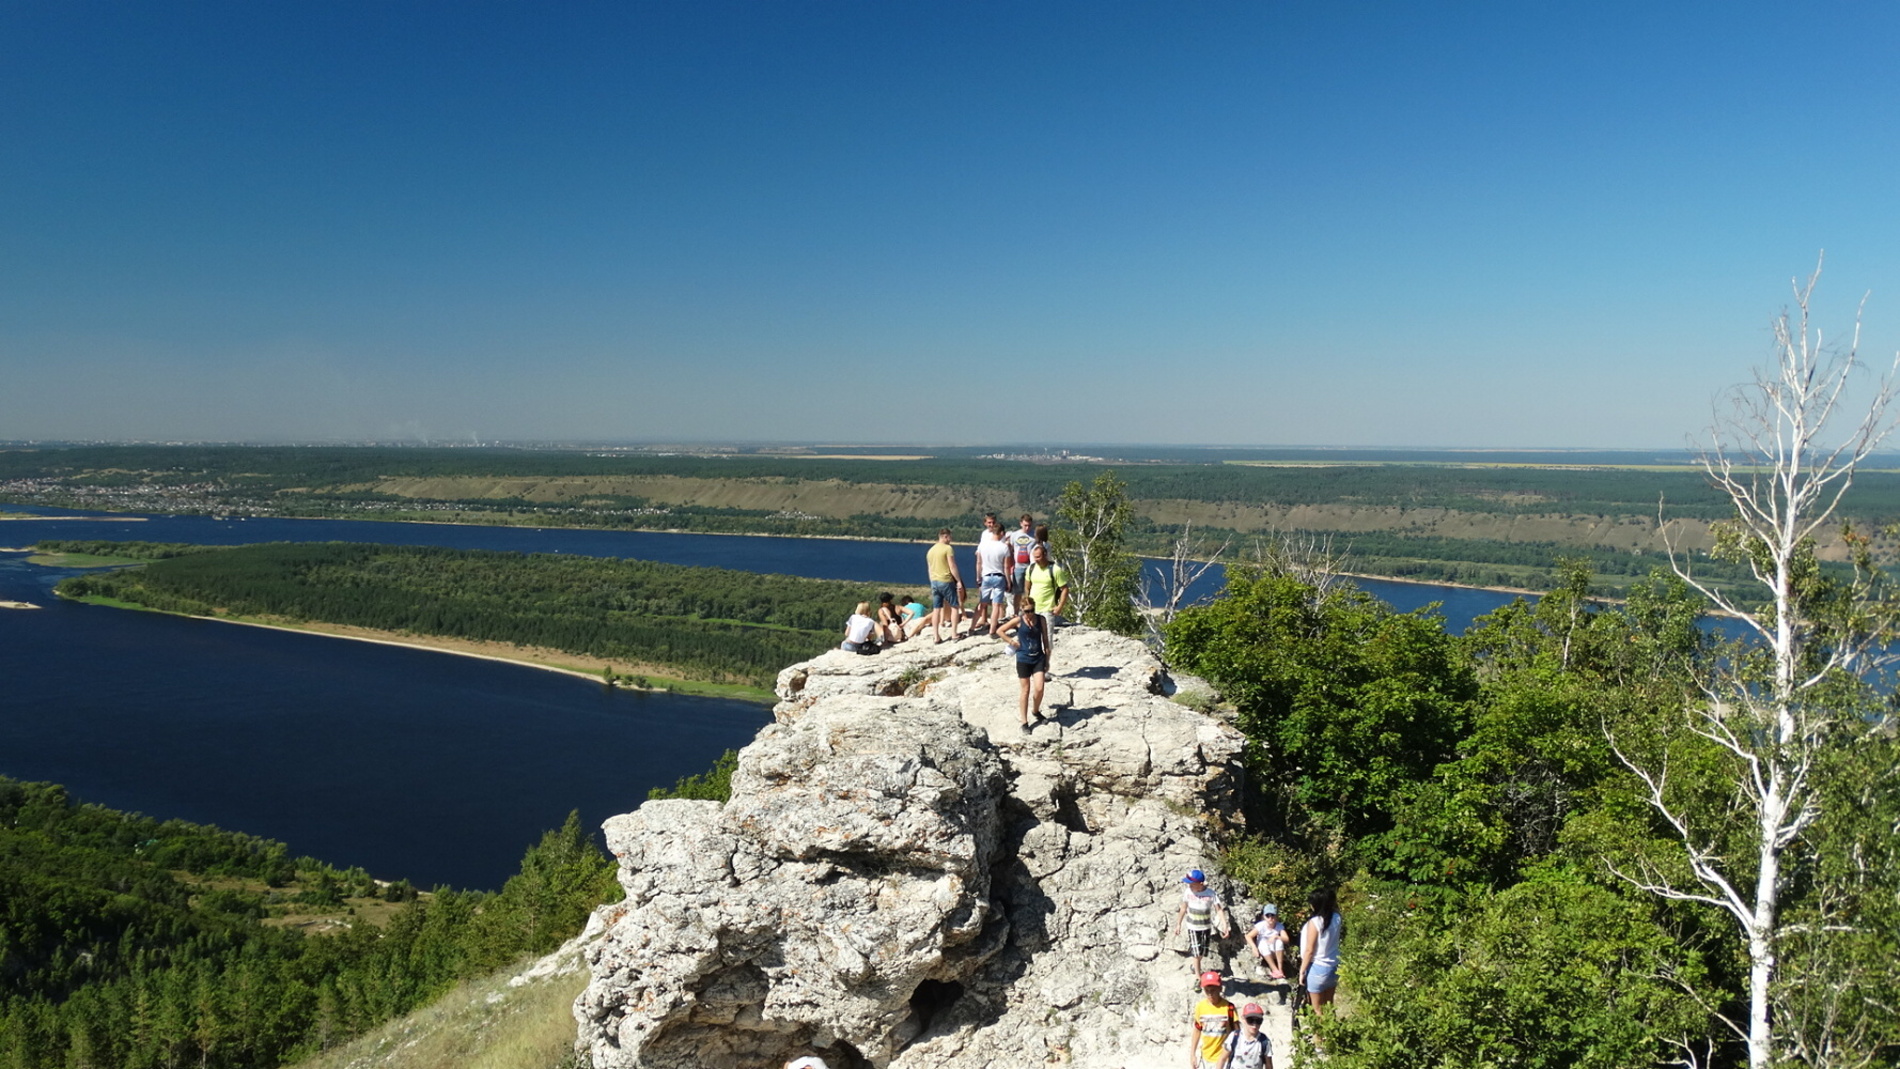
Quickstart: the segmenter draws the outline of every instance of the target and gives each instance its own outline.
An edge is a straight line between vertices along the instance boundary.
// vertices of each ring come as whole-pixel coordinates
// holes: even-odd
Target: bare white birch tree
[[[1274,530],[1269,536],[1255,540],[1249,549],[1247,564],[1265,574],[1290,576],[1311,590],[1314,604],[1324,603],[1346,584],[1349,547],[1343,549],[1335,545],[1332,535],[1305,531]]]
[[[1857,416],[1841,411],[1857,366],[1859,314],[1847,345],[1830,349],[1810,322],[1810,303],[1820,267],[1804,283],[1794,282],[1795,309],[1774,321],[1777,362],[1728,394],[1699,458],[1705,473],[1734,505],[1735,517],[1717,526],[1717,552],[1748,562],[1765,598],[1749,602],[1698,579],[1690,558],[1670,547],[1675,572],[1760,639],[1761,671],[1747,671],[1751,656],[1737,655],[1706,680],[1687,727],[1714,747],[1733,781],[1720,784],[1727,816],[1746,826],[1741,849],[1727,836],[1737,825],[1708,815],[1693,796],[1709,788],[1654,754],[1630,754],[1612,738],[1618,758],[1638,777],[1647,800],[1682,847],[1687,866],[1668,873],[1661,865],[1617,874],[1664,898],[1708,905],[1730,916],[1742,937],[1748,960],[1748,1005],[1745,1021],[1715,1013],[1745,1044],[1751,1069],[1766,1069],[1781,1058],[1813,1054],[1807,1043],[1789,1043],[1772,1011],[1783,940],[1813,932],[1791,932],[1782,922],[1783,896],[1790,886],[1785,854],[1819,818],[1828,756],[1879,725],[1858,705],[1837,700],[1843,685],[1875,672],[1891,631],[1878,610],[1886,604],[1872,589],[1820,579],[1814,555],[1816,535],[1834,521],[1857,470],[1889,433],[1900,353]]]
[[[1191,522],[1184,523],[1179,534],[1174,540],[1160,576],[1152,579],[1145,576],[1139,588],[1138,605],[1150,645],[1157,650],[1165,650],[1165,627],[1181,610],[1191,588],[1218,564],[1231,545],[1231,539],[1210,550],[1206,540],[1195,536]]]

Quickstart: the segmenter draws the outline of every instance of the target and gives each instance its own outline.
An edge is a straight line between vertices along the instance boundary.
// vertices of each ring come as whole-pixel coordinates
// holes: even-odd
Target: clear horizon
[[[1257,5],[745,3],[521,5],[354,0],[307,8],[214,1],[186,6],[19,5],[0,13],[0,192],[0,440],[920,443],[1476,450],[1677,449],[1709,425],[1711,398],[1771,358],[1769,324],[1826,249],[1814,323],[1844,339],[1866,293],[1862,357],[1876,373],[1900,350],[1899,76],[1900,8],[1860,1],[1797,13],[1755,1],[1720,8],[1329,5],[1306,11]]]

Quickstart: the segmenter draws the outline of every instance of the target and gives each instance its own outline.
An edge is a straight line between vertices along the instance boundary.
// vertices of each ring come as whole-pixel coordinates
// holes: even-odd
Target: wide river
[[[498,888],[538,836],[577,808],[589,827],[640,804],[649,788],[704,769],[723,750],[745,744],[771,718],[764,707],[743,702],[621,691],[559,673],[427,651],[67,603],[52,597],[51,586],[73,572],[35,566],[13,551],[0,554],[0,600],[39,603],[41,610],[0,610],[0,775],[63,783],[82,799],[157,816],[210,823],[288,842],[293,852],[426,885]],[[0,510],[36,518],[0,520],[0,546],[25,547],[44,539],[122,539],[226,545],[273,541],[374,542],[621,557],[913,587],[921,586],[924,545],[862,541],[348,521],[190,517],[98,518],[93,514],[0,506]],[[1403,611],[1437,600],[1454,631],[1510,599],[1489,591],[1367,580],[1361,585]]]

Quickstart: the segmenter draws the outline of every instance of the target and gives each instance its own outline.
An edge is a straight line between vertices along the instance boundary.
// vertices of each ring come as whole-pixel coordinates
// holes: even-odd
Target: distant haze
[[[353,0],[311,5],[211,1],[182,5],[14,4],[0,21],[0,439],[223,440],[1145,443],[1674,448],[1709,422],[1710,398],[1771,356],[1768,322],[1827,249],[1816,323],[1843,339],[1866,292],[1864,357],[1883,367],[1900,347],[1899,77],[1900,6],[1602,5],[876,3],[847,0],[533,5]]]

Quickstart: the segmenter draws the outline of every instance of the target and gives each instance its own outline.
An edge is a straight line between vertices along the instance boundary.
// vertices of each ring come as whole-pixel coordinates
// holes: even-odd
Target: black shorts
[[[1190,956],[1197,957],[1205,957],[1209,948],[1211,930],[1188,928],[1186,932]]]
[[[1017,674],[1019,679],[1030,679],[1036,672],[1048,673],[1049,660],[1046,655],[1034,661],[1027,661],[1017,660],[1016,665]]]

